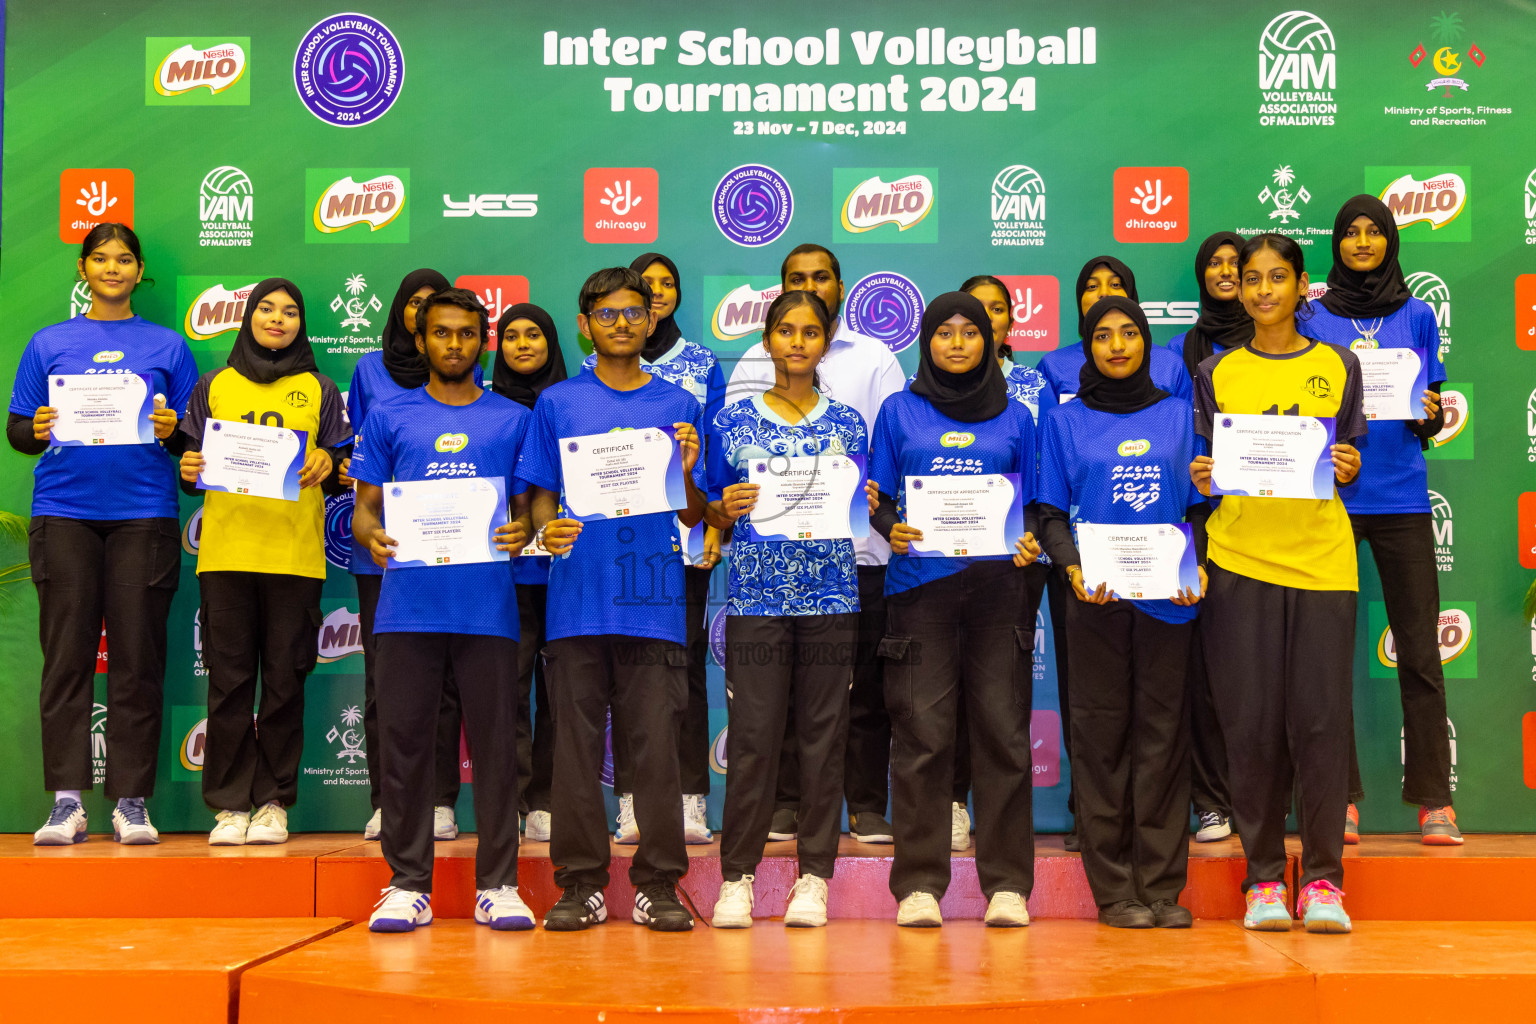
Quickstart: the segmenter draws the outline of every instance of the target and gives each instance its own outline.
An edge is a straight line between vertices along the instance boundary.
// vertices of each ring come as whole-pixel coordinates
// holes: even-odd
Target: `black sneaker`
[[[606,922],[607,914],[603,889],[595,886],[577,883],[565,888],[560,898],[544,918],[544,928],[549,931],[572,931],[585,930],[591,925]]]
[[[1075,821],[1071,828],[1063,837],[1063,841],[1064,849],[1068,852],[1081,852],[1081,843],[1080,838]]]
[[[894,840],[892,826],[878,813],[871,811],[862,811],[853,814],[850,824],[850,833],[853,839],[865,843],[887,845],[893,844]]]
[[[673,885],[666,882],[654,882],[637,888],[632,918],[634,923],[647,925],[651,930],[669,932],[693,930],[694,917],[678,898]]]
[[[789,841],[797,838],[797,810],[793,808],[778,808],[773,812],[768,837],[768,841]]]
[[[1153,928],[1156,924],[1156,920],[1152,911],[1140,901],[1135,899],[1128,899],[1100,908],[1098,916],[1100,923],[1113,927],[1133,929]]]
[[[1160,899],[1151,903],[1149,908],[1154,918],[1155,926],[1161,928],[1189,928],[1192,924],[1192,915],[1190,911],[1173,900],[1167,899]]]

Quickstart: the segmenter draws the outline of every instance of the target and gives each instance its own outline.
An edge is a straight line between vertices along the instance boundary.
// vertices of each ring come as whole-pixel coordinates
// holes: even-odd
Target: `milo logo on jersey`
[[[1462,602],[1454,604],[1443,602],[1436,620],[1434,638],[1446,678],[1477,678],[1476,622],[1477,614],[1475,602]],[[1398,666],[1398,642],[1387,620],[1385,602],[1371,601],[1368,607],[1369,636],[1377,637],[1373,656],[1369,659],[1370,677],[1395,680]]]
[[[935,205],[935,182],[938,172],[933,168],[907,169],[863,169],[835,168],[833,177],[834,203],[841,202],[841,215],[836,234],[840,240],[852,242],[937,242],[937,218],[932,216]]]
[[[409,241],[409,169],[372,168],[355,170],[339,169],[306,169],[306,206],[309,212],[305,225],[305,240],[312,243],[345,242],[405,243]]]
[[[1474,458],[1473,403],[1473,387],[1470,383],[1464,384],[1446,382],[1441,389],[1441,405],[1444,415],[1444,426],[1431,440],[1431,447],[1424,453],[1426,458],[1466,460]],[[1528,455],[1530,461],[1536,462],[1536,430],[1533,429]]]
[[[1365,172],[1365,191],[1378,196],[1391,212],[1404,242],[1465,242],[1471,240],[1471,218],[1462,216],[1469,202],[1471,170],[1469,166],[1400,166],[1396,167],[1366,167]]]
[[[1145,439],[1127,440],[1120,443],[1117,447],[1117,453],[1122,457],[1138,457],[1149,453],[1151,449],[1150,441]]]
[[[114,363],[119,361],[124,358],[124,352],[115,350],[105,350],[95,353],[92,357],[92,361],[98,363]]]
[[[467,447],[469,440],[467,433],[445,433],[438,436],[434,443],[434,449],[440,453],[454,454],[464,451]]]
[[[217,348],[221,354],[228,350],[228,339],[214,343],[219,336],[240,329],[248,299],[259,279],[244,283],[248,278],[230,278],[199,276],[177,277],[176,289],[178,308],[183,309],[182,322],[183,331],[193,352],[212,353]]]
[[[962,448],[967,447],[975,442],[975,435],[969,432],[951,431],[942,435],[940,439],[941,446],[948,448]]]

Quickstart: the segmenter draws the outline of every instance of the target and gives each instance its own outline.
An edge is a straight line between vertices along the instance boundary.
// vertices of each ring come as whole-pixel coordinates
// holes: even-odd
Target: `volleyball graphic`
[[[253,187],[250,179],[240,168],[226,165],[215,168],[204,177],[200,187],[201,194],[206,197],[236,195],[252,195]]]
[[[1405,282],[1414,297],[1426,302],[1443,302],[1451,300],[1447,284],[1438,275],[1427,271],[1420,271],[1406,275]]]
[[[1006,167],[995,176],[992,186],[992,194],[996,197],[1023,194],[1044,194],[1045,185],[1039,173],[1030,167],[1021,164]]]
[[[1291,11],[1280,15],[1271,20],[1261,35],[1261,50],[1266,56],[1273,57],[1278,54],[1306,51],[1322,53],[1335,51],[1335,42],[1330,28],[1320,17],[1305,11]]]

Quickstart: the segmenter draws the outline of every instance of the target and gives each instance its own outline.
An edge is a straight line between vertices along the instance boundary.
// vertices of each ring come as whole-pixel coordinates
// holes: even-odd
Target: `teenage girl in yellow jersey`
[[[1347,512],[1336,491],[1325,500],[1226,495],[1208,521],[1208,589],[1201,632],[1219,719],[1227,741],[1233,813],[1248,862],[1246,928],[1288,931],[1292,921],[1286,904],[1284,830],[1294,782],[1302,847],[1299,909],[1309,932],[1348,932],[1352,924],[1342,905],[1342,833],[1338,826],[1346,807],[1354,631],[1358,585],[1353,536]],[[1310,315],[1302,251],[1289,237],[1264,233],[1247,241],[1238,252],[1241,300],[1254,322],[1253,339],[1202,361],[1195,384],[1196,432],[1209,440],[1219,413],[1311,416],[1336,420],[1332,460],[1336,485],[1347,485],[1359,475],[1360,457],[1352,442],[1366,435],[1360,366],[1353,352],[1299,335],[1295,319]],[[1196,456],[1190,474],[1200,492],[1209,495],[1214,462],[1211,456]]]

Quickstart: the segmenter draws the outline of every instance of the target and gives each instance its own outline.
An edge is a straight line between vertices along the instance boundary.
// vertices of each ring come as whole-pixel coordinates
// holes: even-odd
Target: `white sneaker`
[[[992,927],[1026,927],[1031,923],[1024,898],[1018,893],[1010,891],[999,891],[990,899],[984,920],[986,925]]]
[[[52,846],[73,845],[87,840],[87,816],[80,802],[73,800],[59,800],[54,803],[47,823],[34,833],[34,846]]]
[[[224,810],[216,814],[216,825],[209,835],[209,846],[246,846],[251,814],[245,811]]]
[[[527,814],[524,837],[529,841],[546,842],[550,840],[552,824],[551,812],[545,810],[536,810]]]
[[[144,801],[140,799],[120,800],[114,808],[111,815],[115,842],[124,845],[154,845],[160,842],[159,833],[150,821]]]
[[[938,927],[942,925],[942,918],[938,901],[931,894],[924,892],[914,892],[901,900],[898,909],[897,925],[905,927]]]
[[[433,830],[434,841],[455,841],[460,833],[457,825],[455,809],[450,806],[440,805],[434,807]]]
[[[1196,842],[1204,843],[1222,840],[1231,836],[1232,832],[1230,819],[1219,812],[1213,811],[1199,812],[1198,819],[1200,826],[1195,836]]]
[[[689,845],[703,845],[713,841],[713,836],[706,820],[706,799],[705,795],[685,794],[682,798],[685,843]]]
[[[382,810],[374,810],[363,831],[363,838],[367,841],[379,841],[382,829]]]
[[[251,816],[245,838],[246,844],[257,845],[272,845],[286,843],[289,836],[287,825],[286,811],[277,801],[270,801],[263,805]]]
[[[953,802],[952,809],[951,849],[955,852],[960,852],[969,848],[971,844],[971,820],[965,803]]]
[[[478,890],[475,907],[475,921],[480,924],[489,924],[492,930],[532,930],[535,926],[534,916],[524,901],[515,885],[507,885],[492,889]]]
[[[432,923],[431,896],[427,893],[419,893],[390,886],[385,888],[369,920],[369,930],[375,932],[409,932]]]
[[[787,927],[825,927],[827,923],[827,910],[828,888],[826,879],[810,874],[802,874],[793,887],[784,920]]]
[[[617,827],[613,837],[615,842],[621,845],[637,845],[639,841],[639,831],[634,815],[632,794],[621,794],[620,799],[620,804],[617,822]]]
[[[744,875],[740,880],[723,882],[714,909],[711,923],[714,928],[750,928],[752,924],[752,912],[755,900],[753,891],[754,875]]]

